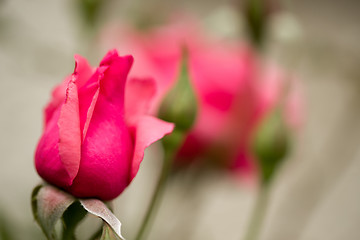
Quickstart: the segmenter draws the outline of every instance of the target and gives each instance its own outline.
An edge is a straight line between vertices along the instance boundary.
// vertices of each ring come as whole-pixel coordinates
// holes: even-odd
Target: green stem
[[[160,177],[158,181],[154,192],[152,198],[141,226],[135,239],[136,240],[141,240],[146,238],[146,235],[147,231],[151,224],[153,216],[156,214],[159,204],[163,196],[167,180],[168,177],[170,172],[173,160],[173,155],[169,151],[165,151],[165,155],[163,163]]]
[[[262,184],[259,190],[259,191],[253,211],[250,219],[250,223],[247,230],[244,240],[255,240],[257,239],[261,229],[266,211],[268,203],[269,197],[269,188],[268,184]]]

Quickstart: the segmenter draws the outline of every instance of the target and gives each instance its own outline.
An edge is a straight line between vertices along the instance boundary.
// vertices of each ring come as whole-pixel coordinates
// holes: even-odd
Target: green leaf
[[[102,235],[100,239],[101,240],[119,240],[121,239],[112,229],[108,224],[104,223]]]
[[[48,185],[39,185],[33,190],[32,197],[32,209],[35,220],[37,221],[44,233],[49,240],[56,240],[57,238],[56,234],[54,230],[55,226],[57,222],[63,215],[67,208],[73,203],[75,199],[70,195],[52,186]]]
[[[126,240],[122,237],[121,232],[121,223],[116,217],[108,208],[103,202],[97,199],[84,199],[80,200],[81,205],[90,213],[100,218],[106,223],[103,223],[111,227],[113,234],[114,234],[119,238],[104,238],[107,239],[121,239]],[[112,236],[111,235],[108,231],[108,233],[105,232],[108,236]],[[104,236],[104,232],[104,231],[103,230],[103,234]]]

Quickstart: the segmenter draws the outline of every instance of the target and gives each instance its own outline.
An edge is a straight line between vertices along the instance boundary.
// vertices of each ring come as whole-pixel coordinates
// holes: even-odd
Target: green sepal
[[[62,240],[75,240],[75,229],[82,219],[89,213],[102,219],[104,224],[103,235],[105,234],[106,239],[124,239],[121,234],[121,223],[108,207],[110,203],[106,204],[100,200],[96,199],[77,199],[65,192],[53,186],[44,184],[35,187],[32,193],[31,200],[32,209],[35,220],[37,221],[48,240],[55,240],[59,239],[59,236],[54,229],[56,224],[61,218],[63,223]],[[108,229],[110,226],[111,230]]]
[[[110,227],[113,232],[112,234],[114,234],[120,239],[124,240],[124,238],[121,233],[121,223],[107,206],[105,203],[97,199],[83,199],[79,200],[84,209],[89,213],[102,219],[103,221],[104,226],[107,225]]]
[[[72,205],[70,205],[64,213],[62,217],[63,225],[62,240],[75,240],[76,238],[75,234],[75,230],[77,226],[80,222],[86,216],[87,212],[81,205],[79,201],[75,201]]]
[[[66,210],[75,200],[72,196],[52,186],[48,185],[40,185],[35,187],[32,193],[31,202],[33,215],[35,219],[41,228],[48,240],[54,240],[58,239],[55,230],[55,226],[58,221],[63,215]]]
[[[121,240],[121,239],[113,230],[108,224],[104,223],[103,228],[102,234],[100,240]]]

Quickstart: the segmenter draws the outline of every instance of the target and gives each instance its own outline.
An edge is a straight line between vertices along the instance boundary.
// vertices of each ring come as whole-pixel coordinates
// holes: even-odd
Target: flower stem
[[[160,176],[158,181],[154,192],[150,203],[148,207],[147,211],[140,228],[136,237],[135,240],[141,240],[146,238],[146,235],[147,231],[151,224],[153,216],[156,214],[159,204],[164,194],[164,190],[166,185],[167,179],[169,175],[172,166],[173,158],[173,154],[168,151],[165,151],[165,155]]]
[[[261,184],[254,208],[253,209],[252,214],[250,219],[250,223],[247,230],[244,240],[257,240],[262,226],[268,203],[269,197],[269,188],[268,184]]]

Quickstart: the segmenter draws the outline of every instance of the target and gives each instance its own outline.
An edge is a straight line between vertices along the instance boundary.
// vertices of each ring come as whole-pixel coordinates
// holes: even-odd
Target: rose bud
[[[127,82],[127,76],[134,60],[131,56],[120,57],[115,49],[108,53],[101,62],[99,67],[92,69],[84,58],[78,55],[74,56],[76,63],[74,73],[69,76],[58,86],[52,91],[52,98],[45,109],[45,126],[35,153],[35,164],[38,174],[46,181],[67,191],[78,198],[98,198],[102,200],[111,200],[118,196],[130,183],[137,173],[144,154],[145,148],[172,131],[174,125],[148,115],[149,106],[156,91],[155,82],[151,79],[131,79]]]

